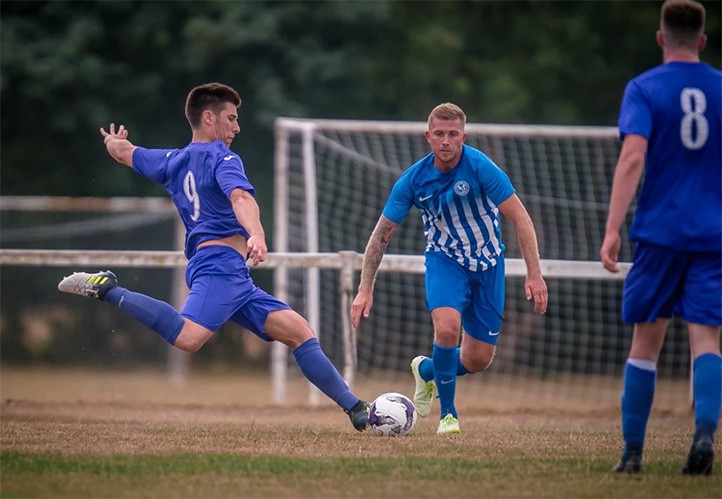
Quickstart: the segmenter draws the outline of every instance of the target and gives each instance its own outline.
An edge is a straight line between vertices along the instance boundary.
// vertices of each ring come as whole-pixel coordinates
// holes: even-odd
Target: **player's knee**
[[[181,333],[177,338],[173,345],[175,347],[183,351],[191,353],[197,352],[204,345],[207,340],[207,338],[203,336],[195,334],[185,334]]]
[[[307,321],[303,317],[296,313],[291,313],[287,311],[275,312],[273,316],[269,315],[269,320],[265,323],[264,328],[267,334],[272,340],[277,341],[293,349],[299,346],[315,336],[314,332]]]
[[[454,346],[458,344],[459,338],[459,332],[456,328],[449,326],[444,325],[440,326],[437,326],[434,332],[434,339],[435,343],[441,346]]]
[[[299,330],[294,330],[288,331],[283,335],[275,341],[279,341],[292,349],[296,348],[310,339],[316,336],[310,328],[303,328]]]
[[[464,367],[471,373],[476,373],[481,372],[489,368],[493,360],[493,356],[489,358],[474,359],[467,363],[464,363]]]
[[[198,339],[193,339],[183,338],[179,337],[174,344],[175,347],[183,351],[191,353],[197,352],[203,345],[205,343],[197,340]]]
[[[210,330],[186,318],[185,322],[179,334],[173,343],[173,346],[185,352],[196,352],[215,334]]]
[[[484,352],[482,353],[470,358],[463,356],[461,360],[464,367],[471,373],[478,373],[483,371],[489,368],[493,361],[494,357],[494,352]]]

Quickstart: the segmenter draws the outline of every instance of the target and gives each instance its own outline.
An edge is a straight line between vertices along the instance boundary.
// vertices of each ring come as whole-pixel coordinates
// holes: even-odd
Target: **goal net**
[[[467,144],[486,152],[508,175],[535,223],[543,262],[561,261],[575,263],[570,273],[568,266],[544,265],[549,292],[549,307],[546,316],[536,315],[524,297],[524,265],[508,265],[505,315],[495,361],[484,374],[459,378],[458,404],[524,407],[575,405],[617,408],[623,369],[631,338],[631,327],[620,323],[622,277],[606,273],[597,259],[603,235],[612,176],[620,148],[616,128],[467,124]],[[274,251],[309,253],[351,251],[362,253],[394,183],[404,170],[430,151],[423,134],[426,123],[281,119],[276,122]],[[412,392],[414,386],[407,368],[415,355],[431,355],[433,329],[425,305],[423,268],[409,264],[378,274],[371,315],[354,334],[353,354],[355,383],[384,379],[394,391]],[[348,328],[347,309],[359,280],[356,272],[352,290],[340,290],[338,271],[321,267],[277,269],[276,293],[312,322],[324,348],[338,366],[350,355],[344,348],[344,330]],[[673,321],[659,364],[659,384],[656,404],[683,405],[688,402],[689,353],[685,331],[679,321]],[[414,208],[396,233],[386,252],[417,263],[426,243],[420,215]],[[504,219],[501,229],[509,263],[522,258],[513,225]],[[624,238],[620,261],[631,262],[631,246]]]

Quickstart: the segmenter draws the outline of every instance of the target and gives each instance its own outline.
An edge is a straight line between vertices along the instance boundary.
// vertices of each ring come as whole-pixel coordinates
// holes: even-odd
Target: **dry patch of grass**
[[[37,394],[26,388],[38,382],[33,374],[22,389],[17,372],[12,397],[6,395],[7,378],[3,372],[3,401],[0,405],[0,497],[517,497],[721,497],[719,461],[711,477],[686,477],[679,474],[691,439],[692,415],[687,411],[653,412],[645,458],[645,473],[640,476],[620,476],[609,473],[620,452],[619,417],[615,409],[572,412],[552,409],[515,411],[497,407],[486,410],[470,405],[462,408],[462,435],[443,438],[435,434],[436,420],[424,418],[410,437],[394,439],[356,433],[341,410],[328,404],[312,409],[297,403],[284,408],[258,403],[268,392],[248,403],[202,390],[174,392],[156,378],[136,374],[102,380],[96,393],[84,386],[74,397],[71,387]],[[250,378],[244,382],[234,379],[233,386],[263,387],[264,379]],[[123,379],[138,390],[124,392]],[[112,394],[107,389],[108,383],[122,387]]]

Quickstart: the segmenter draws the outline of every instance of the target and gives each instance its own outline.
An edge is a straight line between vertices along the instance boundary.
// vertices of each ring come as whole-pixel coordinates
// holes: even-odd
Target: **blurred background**
[[[107,155],[97,128],[112,122],[125,124],[134,143],[149,147],[183,147],[191,138],[183,107],[190,87],[215,80],[236,87],[243,100],[239,119],[242,130],[231,147],[244,158],[247,174],[256,188],[271,252],[273,180],[273,122],[277,116],[424,121],[432,107],[447,100],[462,106],[470,122],[615,126],[624,86],[631,77],[662,62],[655,40],[660,1],[193,1],[179,2],[125,1],[4,1],[0,5],[0,196],[165,196],[163,189],[115,164]],[[57,281],[73,268],[0,267],[0,361],[6,365],[162,366],[167,360],[164,341],[111,308],[57,293]],[[3,212],[0,217],[0,245],[4,248],[174,250],[174,217],[154,214],[129,215]],[[209,367],[267,366],[265,345],[229,324],[217,338],[193,356],[194,365]],[[122,269],[121,284],[161,299],[171,299],[171,271],[159,269]],[[720,68],[720,1],[705,2],[709,41],[702,60]],[[258,271],[254,276],[261,287],[271,290],[271,271]]]

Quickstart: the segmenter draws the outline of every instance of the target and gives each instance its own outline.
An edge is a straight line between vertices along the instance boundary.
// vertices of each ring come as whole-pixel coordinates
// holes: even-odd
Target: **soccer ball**
[[[391,392],[380,395],[371,405],[369,416],[369,425],[373,433],[380,436],[403,436],[409,434],[415,426],[418,416],[417,412],[411,400],[400,393]]]

